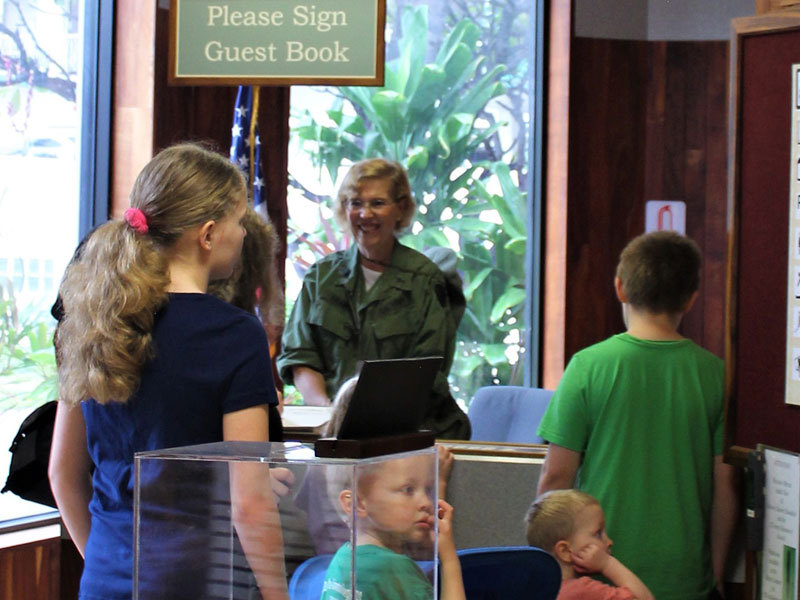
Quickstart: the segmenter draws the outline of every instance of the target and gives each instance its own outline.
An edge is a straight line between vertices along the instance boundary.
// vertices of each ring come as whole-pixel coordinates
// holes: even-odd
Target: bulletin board
[[[790,275],[794,248],[790,247],[791,231],[800,225],[800,212],[794,215],[791,195],[797,187],[800,142],[796,124],[792,124],[795,96],[793,65],[800,65],[800,10],[733,20],[731,48],[728,214],[729,251],[726,314],[726,447],[729,458],[742,459],[760,443],[800,453],[800,406],[787,403],[791,334]]]

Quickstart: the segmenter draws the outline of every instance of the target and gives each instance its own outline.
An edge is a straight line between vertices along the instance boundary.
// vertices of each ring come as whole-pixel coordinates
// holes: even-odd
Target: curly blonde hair
[[[60,291],[64,308],[64,318],[59,327],[59,390],[62,401],[75,404],[92,397],[99,403],[126,402],[138,387],[142,367],[155,356],[152,333],[156,313],[168,300],[167,288],[170,282],[167,260],[164,251],[172,246],[183,233],[210,220],[219,220],[235,208],[234,200],[246,185],[241,173],[225,158],[196,144],[180,144],[161,151],[139,172],[130,195],[131,207],[138,208],[146,218],[148,231],[140,234],[124,221],[110,221],[95,230],[65,272]]]
[[[278,277],[275,259],[279,245],[278,237],[270,221],[260,216],[252,207],[248,207],[243,222],[246,231],[240,260],[230,278],[210,282],[208,292],[248,312],[258,315],[265,326],[282,327],[284,322],[283,289]]]
[[[390,191],[394,202],[403,203],[402,208],[403,215],[396,228],[396,232],[401,232],[409,227],[416,210],[416,203],[411,191],[407,174],[401,163],[381,158],[372,158],[363,160],[353,164],[340,185],[334,207],[334,215],[337,222],[343,231],[350,231],[347,219],[347,204],[349,200],[356,197],[364,180],[385,179],[390,181],[391,185]]]

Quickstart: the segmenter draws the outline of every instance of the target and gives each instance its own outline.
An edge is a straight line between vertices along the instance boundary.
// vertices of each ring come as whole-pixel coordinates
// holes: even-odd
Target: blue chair
[[[514,599],[537,600],[555,600],[560,589],[562,576],[561,569],[555,558],[541,549],[528,546],[511,546],[463,549],[458,551],[467,600],[509,600]]]
[[[333,554],[321,554],[308,559],[301,563],[291,576],[289,584],[289,595],[291,600],[319,600],[322,594],[325,576],[329,564],[333,558]]]
[[[533,388],[514,386],[486,386],[478,389],[469,406],[468,415],[472,429],[471,439],[477,441],[541,444],[543,440],[535,433],[554,391],[538,388]]]

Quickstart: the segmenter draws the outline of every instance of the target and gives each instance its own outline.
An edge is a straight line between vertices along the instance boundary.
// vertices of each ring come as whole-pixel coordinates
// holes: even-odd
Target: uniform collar
[[[406,290],[412,287],[412,276],[415,269],[408,263],[408,248],[404,246],[398,241],[395,245],[388,269],[382,273],[381,278],[385,283]],[[351,294],[355,292],[360,267],[358,259],[358,246],[354,244],[345,251],[342,257],[345,268],[342,273],[339,283],[345,287]]]

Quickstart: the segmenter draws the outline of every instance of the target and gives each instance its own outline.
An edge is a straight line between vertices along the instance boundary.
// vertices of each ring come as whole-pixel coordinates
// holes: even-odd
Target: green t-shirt
[[[644,581],[658,600],[704,600],[713,587],[709,531],[713,489],[713,457],[722,453],[724,369],[723,361],[690,341],[646,341],[621,333],[576,354],[570,362],[537,431],[547,441],[584,454],[575,486],[596,497],[604,508],[608,534],[614,542],[613,554]]]
[[[362,545],[356,547],[356,598],[363,600],[430,600],[434,599],[432,586],[418,565],[409,557],[375,545]],[[350,543],[346,543],[335,554],[326,572],[321,600],[350,600],[352,587],[351,578],[351,560]]]

